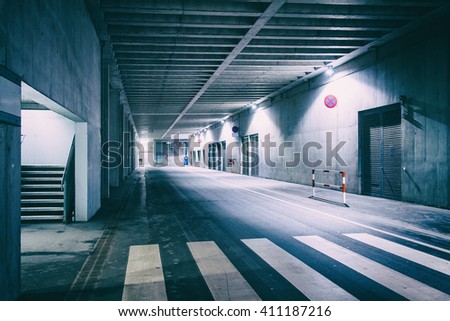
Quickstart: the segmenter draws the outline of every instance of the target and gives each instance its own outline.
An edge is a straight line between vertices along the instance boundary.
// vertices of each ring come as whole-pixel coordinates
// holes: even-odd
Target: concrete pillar
[[[123,117],[123,121],[122,140],[123,154],[122,171],[121,180],[125,179],[129,174],[130,152],[129,154],[130,136],[130,131],[128,118],[128,114],[124,111]]]
[[[123,107],[120,103],[120,96],[119,91],[114,89],[110,88],[110,92],[109,97],[110,101],[109,112],[109,138],[111,145],[110,152],[114,153],[114,159],[120,158],[118,163],[114,162],[109,170],[109,178],[110,186],[116,187],[119,186],[122,175],[123,159]]]
[[[129,119],[129,115],[127,115],[124,124],[126,126],[124,130],[124,145],[123,143],[124,149],[124,160],[123,164],[124,168],[124,178],[130,175],[132,171],[134,168],[134,145],[135,147],[134,140],[135,134],[130,121]]]
[[[105,55],[103,52],[101,71],[101,134],[102,156],[102,164],[107,164],[109,157],[109,150],[104,147],[110,139],[110,125],[109,121],[110,99],[109,94],[110,96],[110,70],[109,57],[105,57]],[[107,166],[102,166],[101,171],[101,198],[109,198],[110,193],[109,170]]]
[[[20,80],[14,81],[9,80],[1,76],[2,71],[0,68],[0,192],[0,235],[0,300],[14,300],[20,295],[20,257],[21,253],[20,246],[20,190],[21,186],[20,135],[20,119],[21,97]]]
[[[447,60],[447,83],[445,87],[447,88],[447,108],[450,108],[450,39],[447,35],[446,40],[447,38],[447,54],[446,52]],[[449,113],[446,113],[447,129],[447,159],[448,157],[447,166],[447,181],[449,185],[450,183],[450,129],[450,117]],[[450,208],[450,189],[448,186],[447,191],[447,204],[446,208]],[[448,28],[447,29],[447,33],[449,33]]]
[[[118,129],[119,137],[120,137],[119,141],[121,142],[121,146],[120,150],[121,150],[122,161],[119,168],[119,185],[123,180],[125,176],[124,162],[126,155],[126,150],[124,133],[126,130],[126,125],[125,121],[126,115],[123,105],[122,104],[120,105],[118,122],[119,124]]]
[[[153,140],[149,141],[145,141],[144,148],[145,152],[143,154],[144,166],[148,166],[147,165],[151,166],[155,166],[155,162],[156,154],[155,146],[156,142]]]
[[[90,217],[89,214],[89,203],[88,201],[90,196],[88,186],[89,177],[88,148],[89,141],[88,136],[88,124],[84,122],[78,122],[75,126],[76,131],[75,138],[75,209],[76,221],[88,221]]]

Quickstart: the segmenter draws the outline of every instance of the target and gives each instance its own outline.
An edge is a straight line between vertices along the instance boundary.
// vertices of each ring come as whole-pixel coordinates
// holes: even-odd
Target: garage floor
[[[161,167],[142,169],[134,173],[121,188],[113,190],[112,197],[91,222],[66,225],[50,223],[22,224],[22,300],[315,300],[450,300],[450,211],[352,194],[347,197],[348,207],[311,199],[311,187],[196,168]],[[318,196],[338,202],[341,196],[338,192],[320,192]]]

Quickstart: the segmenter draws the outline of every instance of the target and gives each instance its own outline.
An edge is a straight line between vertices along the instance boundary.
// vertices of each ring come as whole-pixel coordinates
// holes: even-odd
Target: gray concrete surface
[[[21,233],[21,294],[18,300],[64,300],[86,261],[93,252],[108,223],[120,209],[130,187],[137,178],[133,176],[123,182],[121,188],[111,188],[111,199],[104,200],[102,208],[92,221],[88,223],[82,222],[76,222],[69,225],[51,222],[47,223],[42,222],[22,224]]]
[[[67,226],[57,225],[24,225],[22,229],[23,251],[22,277],[23,299],[58,300],[75,293],[72,281],[80,281],[80,274],[95,275],[95,279],[85,278],[83,287],[75,291],[79,300],[121,300],[130,246],[158,244],[160,251],[168,300],[213,300],[212,295],[187,246],[187,242],[214,241],[262,300],[307,300],[306,296],[240,241],[265,237],[333,282],[359,300],[405,300],[405,296],[317,252],[295,240],[293,236],[318,236],[397,271],[439,293],[450,295],[450,276],[357,242],[344,235],[350,233],[367,233],[417,250],[448,262],[450,258],[449,236],[450,211],[358,195],[348,195],[349,208],[310,199],[311,188],[307,186],[195,168],[160,167],[137,171],[115,195],[115,205],[103,210],[101,215],[92,222]],[[93,246],[106,233],[106,250],[100,252]],[[99,261],[88,269],[79,269],[94,255]],[[339,199],[339,195],[320,193],[322,197]]]
[[[309,160],[321,162],[320,168],[344,170],[348,173],[348,191],[361,194],[362,176],[368,174],[363,172],[361,160],[364,147],[361,142],[361,126],[358,112],[397,103],[404,97],[403,113],[409,113],[402,120],[402,187],[401,196],[403,200],[420,204],[450,208],[449,171],[450,156],[448,152],[450,120],[448,116],[449,94],[449,69],[447,63],[436,63],[448,59],[449,38],[439,33],[448,27],[435,30],[444,21],[438,21],[432,25],[409,34],[401,39],[381,46],[337,68],[333,76],[322,75],[280,94],[261,104],[260,109],[241,112],[228,119],[224,124],[216,123],[208,131],[195,134],[190,141],[190,151],[207,150],[209,143],[226,141],[227,146],[239,145],[243,136],[257,134],[261,143],[268,134],[274,145],[269,149],[260,144],[259,149],[260,168],[259,175],[268,178],[304,184],[308,184],[311,179],[311,167],[304,163],[303,147],[312,142],[321,146],[309,149]],[[341,142],[345,143],[338,151],[344,163],[339,163],[336,158],[326,165],[327,148],[334,148]],[[333,109],[324,107],[324,98],[330,94],[335,95],[339,104]],[[243,157],[236,147],[233,152],[228,152],[238,165]],[[300,162],[287,170],[286,163],[294,160],[294,152],[300,155]],[[327,147],[327,132],[332,134],[331,146]],[[280,146],[284,143],[292,144],[280,152]],[[238,135],[233,134],[232,126],[239,127]],[[421,61],[416,67],[412,67],[412,61]],[[270,158],[274,165],[264,161]]]
[[[86,141],[86,157],[89,164],[84,168],[85,172],[86,187],[84,192],[86,200],[83,207],[84,213],[80,213],[80,217],[90,218],[100,207],[100,116],[100,64],[101,60],[100,43],[86,7],[84,1],[34,1],[30,2],[16,1],[4,1],[0,13],[0,20],[3,22],[0,27],[0,38],[4,39],[6,54],[4,67],[11,72],[19,76],[20,80],[60,105],[77,117],[79,122],[87,122],[87,134],[89,138],[89,145]]]
[[[0,300],[11,300],[18,297],[20,290],[20,185],[16,183],[20,181],[21,156],[20,151],[20,85],[13,79],[5,79],[0,73],[0,192]]]

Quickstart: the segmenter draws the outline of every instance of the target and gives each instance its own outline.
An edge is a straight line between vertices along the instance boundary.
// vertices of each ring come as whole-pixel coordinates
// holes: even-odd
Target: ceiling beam
[[[156,112],[144,113],[135,112],[137,113],[133,113],[133,115],[142,116],[177,116],[181,113],[163,113],[165,112],[160,113]],[[195,112],[197,113],[188,113],[184,116],[224,116],[228,114],[224,112],[220,113],[216,113],[208,112],[201,113]]]
[[[409,7],[414,6],[421,7],[430,7],[446,5],[448,1],[423,0],[409,1],[405,0],[405,1],[400,0],[396,1],[391,1],[369,0],[332,0],[333,5],[351,5],[366,6],[370,5],[375,6],[384,6],[389,7],[394,6]],[[316,5],[321,4],[329,5],[331,0],[289,0],[289,3],[296,4],[312,4]]]
[[[231,11],[217,10],[197,10],[175,9],[152,9],[139,7],[133,7],[107,6],[102,6],[103,11],[111,13],[118,13],[122,14],[126,13],[133,14],[140,14],[163,15],[178,15],[201,16],[205,16],[209,17],[213,16],[248,17],[260,17],[260,12]]]
[[[182,118],[202,96],[213,83],[236,58],[239,54],[254,38],[259,32],[268,22],[282,6],[287,0],[274,0],[261,15],[255,23],[240,41],[237,45],[217,69],[211,77],[200,90],[193,98],[188,104],[182,112],[171,125],[164,133],[161,138],[162,140]]]
[[[447,2],[443,2],[441,7],[435,10],[421,18],[410,23],[378,39],[377,39],[346,55],[333,62],[333,66],[337,67],[368,52],[372,50],[372,49],[393,41],[403,36],[428,24],[430,24],[435,20],[441,19],[444,16],[448,16],[450,12],[450,4]],[[304,77],[298,79],[264,97],[261,98],[254,102],[255,104],[259,104],[288,90],[322,74],[326,68],[321,68],[311,73]],[[237,111],[233,115],[238,113],[241,111]]]

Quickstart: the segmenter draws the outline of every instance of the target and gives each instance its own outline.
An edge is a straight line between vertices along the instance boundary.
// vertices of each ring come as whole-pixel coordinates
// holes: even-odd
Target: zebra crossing
[[[424,301],[450,300],[449,294],[353,251],[319,236],[293,236],[295,240],[326,257],[335,261],[409,300]],[[359,299],[320,273],[267,238],[257,238],[255,239],[242,239],[241,242],[309,299],[315,301],[350,301]],[[204,242],[188,242],[187,246],[214,299],[218,301],[257,301],[262,299],[213,240]],[[168,299],[165,286],[163,267],[158,243],[149,245],[138,245],[130,247],[122,300],[129,300],[164,301]],[[365,233],[350,233],[342,235],[369,249],[375,248],[391,254],[400,259],[405,259],[427,269],[450,276],[450,261],[377,236]]]
[[[304,236],[302,237],[294,237],[299,241],[317,250],[356,271],[410,300],[449,300],[450,296],[403,274],[358,254],[317,236]]]
[[[188,246],[213,296],[216,301],[224,301],[226,300],[239,301],[243,300],[248,301],[259,301],[260,299],[257,294],[214,242],[210,241],[208,242],[189,242]]]
[[[293,285],[311,300],[357,300],[354,297],[322,275],[275,244],[267,239],[250,239],[242,241],[272,267],[276,270]]]
[[[155,301],[167,301],[167,296],[165,286],[159,247],[158,245],[140,245],[130,247],[129,256],[122,299],[125,301],[144,300]]]

